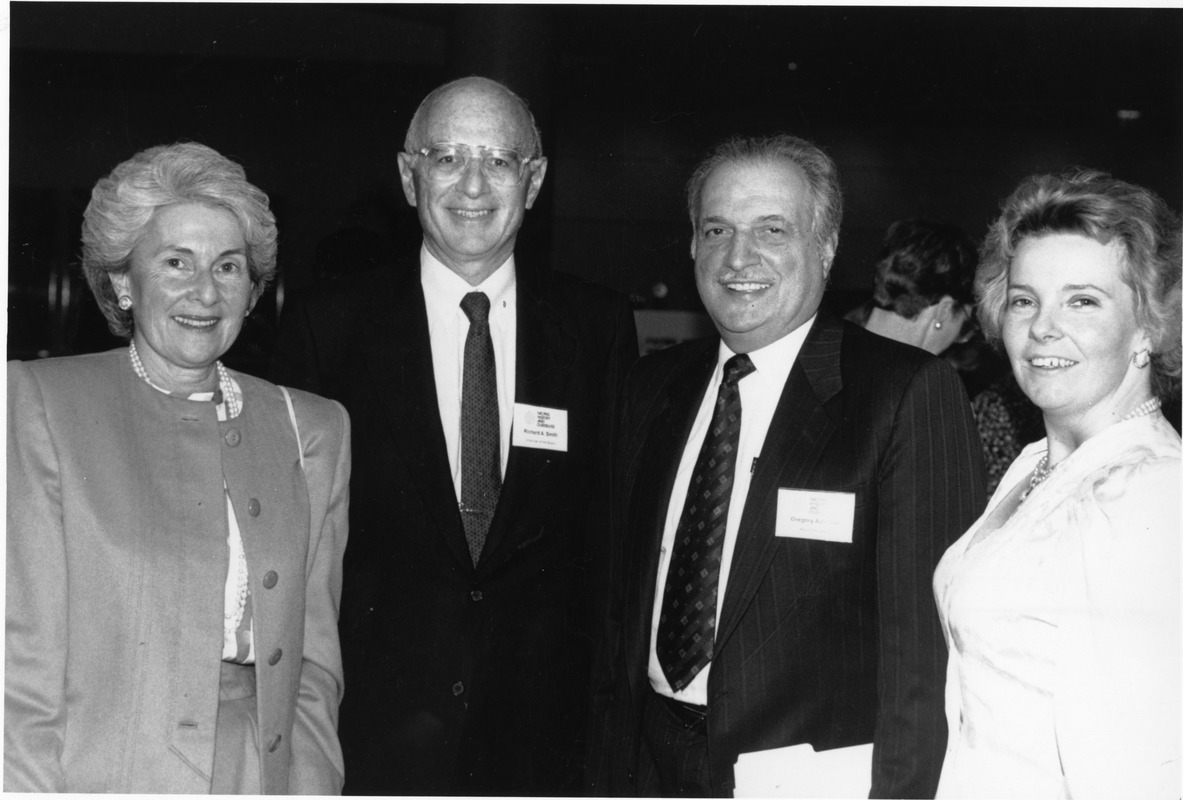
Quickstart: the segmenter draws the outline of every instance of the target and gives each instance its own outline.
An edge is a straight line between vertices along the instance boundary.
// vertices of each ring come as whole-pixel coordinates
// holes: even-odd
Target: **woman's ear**
[[[243,317],[249,317],[264,291],[262,287],[256,284],[252,284],[251,298],[245,313]]]
[[[121,272],[108,272],[108,278],[114,291],[116,299],[122,296],[126,295],[130,296],[130,279],[127,271]]]
[[[940,323],[942,327],[954,323],[957,309],[957,304],[950,295],[943,295],[934,306],[933,317],[934,321]]]

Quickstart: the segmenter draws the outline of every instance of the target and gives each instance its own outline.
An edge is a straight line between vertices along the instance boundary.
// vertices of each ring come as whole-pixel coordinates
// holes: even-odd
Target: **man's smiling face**
[[[813,193],[801,169],[787,160],[725,162],[711,171],[703,185],[695,235],[691,247],[698,291],[706,309],[729,348],[738,353],[753,352],[783,337],[811,318],[820,304],[836,245],[833,239],[819,247],[812,232]]]
[[[546,167],[545,158],[528,162],[518,185],[502,186],[491,183],[480,167],[479,159],[473,159],[466,171],[446,182],[428,178],[422,156],[399,154],[400,175],[407,201],[417,209],[428,252],[474,286],[502,265],[512,253],[517,234],[542,185]],[[509,148],[531,157],[531,127],[527,113],[514,99],[489,82],[460,83],[433,100],[416,135],[423,147],[444,142],[490,148]]]

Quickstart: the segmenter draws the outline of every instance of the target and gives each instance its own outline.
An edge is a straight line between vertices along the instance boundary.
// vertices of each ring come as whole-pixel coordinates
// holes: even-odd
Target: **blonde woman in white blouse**
[[[276,228],[265,194],[247,182],[241,167],[200,144],[146,149],[97,184],[83,219],[83,268],[113,332],[131,340],[127,349],[8,366],[8,415],[4,785],[6,791],[157,793],[339,793],[344,768],[336,728],[343,677],[336,626],[346,532],[350,454],[348,418],[339,404],[230,371],[220,362],[275,269]]]
[[[933,582],[950,655],[946,695],[949,742],[937,797],[1112,798],[1179,798],[1180,705],[1180,437],[1159,411],[1162,398],[1178,392],[1180,368],[1180,229],[1178,219],[1153,193],[1096,171],[1028,178],[1005,203],[985,242],[977,282],[983,326],[1001,340],[1021,388],[1042,411],[1048,438],[1027,447],[1010,468],[982,517],[943,557]]]

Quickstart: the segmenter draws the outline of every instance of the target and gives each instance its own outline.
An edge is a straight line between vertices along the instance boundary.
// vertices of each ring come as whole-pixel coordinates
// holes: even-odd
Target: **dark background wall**
[[[250,179],[270,194],[280,224],[282,281],[257,310],[229,361],[251,370],[265,363],[283,296],[345,266],[375,266],[418,239],[418,227],[399,190],[395,159],[411,114],[424,94],[443,81],[475,72],[504,81],[532,103],[552,165],[538,206],[528,215],[518,251],[631,294],[638,308],[695,309],[682,185],[697,156],[724,134],[789,131],[826,145],[840,166],[848,209],[832,280],[832,303],[846,305],[865,294],[882,232],[896,218],[921,216],[957,223],[979,239],[1001,200],[1025,175],[1079,164],[1098,167],[1152,188],[1179,210],[1183,183],[1183,9],[1098,9],[506,5],[53,3],[11,2],[9,359],[82,352],[112,346],[77,270],[78,230],[91,185],[117,163],[147,146],[186,139],[203,142],[244,163]]]

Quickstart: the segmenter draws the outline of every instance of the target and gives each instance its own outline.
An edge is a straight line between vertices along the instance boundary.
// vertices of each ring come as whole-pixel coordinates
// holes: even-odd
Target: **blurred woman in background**
[[[978,261],[973,242],[958,226],[910,218],[893,223],[889,228],[876,263],[872,299],[846,317],[870,331],[942,356],[957,368],[970,397],[982,445],[987,474],[987,491],[993,493],[1004,473],[1024,445],[1044,436],[1038,411],[1016,387],[1008,367],[986,343],[974,317],[974,276]]]

